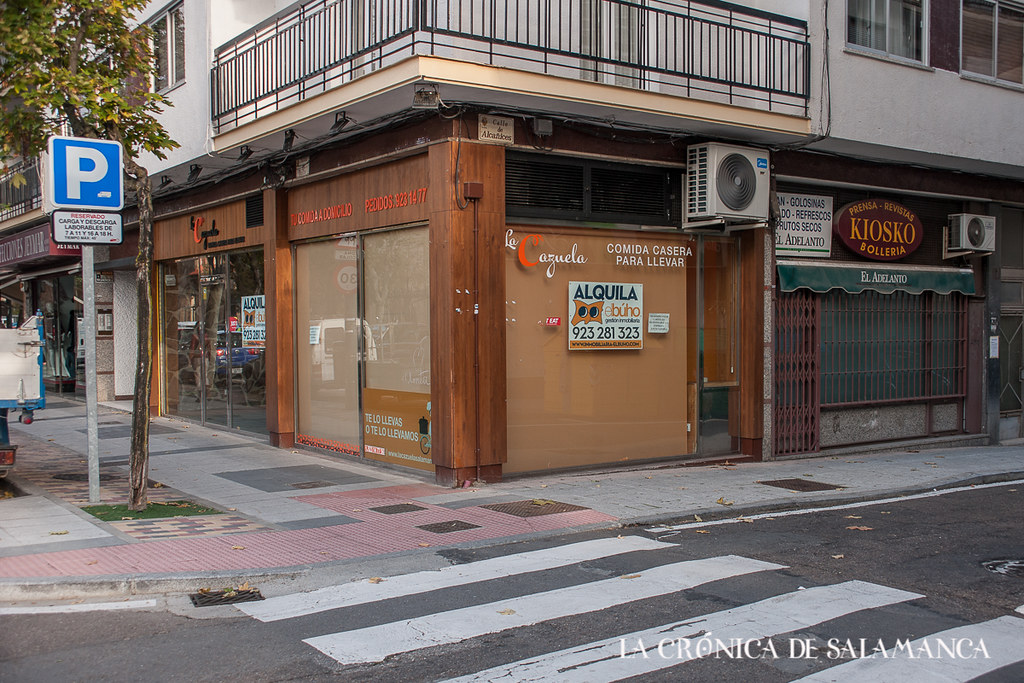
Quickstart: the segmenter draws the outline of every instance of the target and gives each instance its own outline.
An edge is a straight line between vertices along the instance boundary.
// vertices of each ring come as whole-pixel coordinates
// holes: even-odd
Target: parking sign
[[[44,199],[44,210],[49,213],[57,209],[70,209],[100,211],[120,211],[124,206],[122,148],[120,143],[111,141],[59,136],[49,138],[47,159],[43,169],[46,176]]]

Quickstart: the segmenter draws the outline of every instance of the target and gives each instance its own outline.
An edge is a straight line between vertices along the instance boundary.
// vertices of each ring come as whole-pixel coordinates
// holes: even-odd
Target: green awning
[[[933,291],[940,294],[955,292],[974,295],[975,291],[973,270],[965,268],[937,268],[917,266],[906,266],[878,265],[863,263],[854,264],[827,262],[777,261],[780,291],[791,292],[803,287],[822,294],[836,288],[849,293],[857,293],[868,290],[889,294],[898,291],[919,294],[925,291]]]

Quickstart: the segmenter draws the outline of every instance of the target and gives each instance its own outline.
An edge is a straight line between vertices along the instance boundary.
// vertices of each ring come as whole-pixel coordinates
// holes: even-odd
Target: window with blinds
[[[961,68],[964,72],[993,78],[1000,81],[1021,84],[1024,73],[1024,3],[1001,0],[963,0]]]
[[[848,0],[847,31],[847,44],[901,58],[920,62],[924,62],[925,22],[924,0]]]

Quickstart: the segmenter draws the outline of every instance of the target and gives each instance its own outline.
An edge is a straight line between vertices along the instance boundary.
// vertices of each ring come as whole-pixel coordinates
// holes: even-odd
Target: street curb
[[[510,543],[549,538],[583,532],[654,526],[679,521],[697,514],[706,522],[767,513],[797,510],[812,510],[855,503],[865,503],[954,488],[1024,480],[1024,470],[948,480],[942,483],[907,489],[894,489],[838,498],[810,498],[725,509],[700,509],[624,519],[608,523],[601,523],[473,541],[457,544],[336,560],[321,563],[272,568],[198,572],[187,574],[107,575],[92,577],[39,577],[24,579],[0,578],[0,603],[14,603],[30,601],[52,601],[192,593],[204,588],[218,588],[236,585],[246,580],[251,584],[299,579],[312,572],[390,558],[462,549],[489,547]],[[336,582],[343,583],[346,579],[340,576]]]

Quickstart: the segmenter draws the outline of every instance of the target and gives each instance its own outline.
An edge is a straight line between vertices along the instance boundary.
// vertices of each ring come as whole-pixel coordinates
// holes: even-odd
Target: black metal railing
[[[809,96],[810,57],[806,22],[725,3],[651,0],[316,0],[283,12],[216,50],[211,77],[213,122],[218,131],[230,129],[416,55],[429,55],[530,71],[645,90],[805,115]]]
[[[4,171],[0,176],[0,221],[4,221],[21,215],[41,206],[42,192],[40,177],[39,160],[37,159],[18,164]]]

